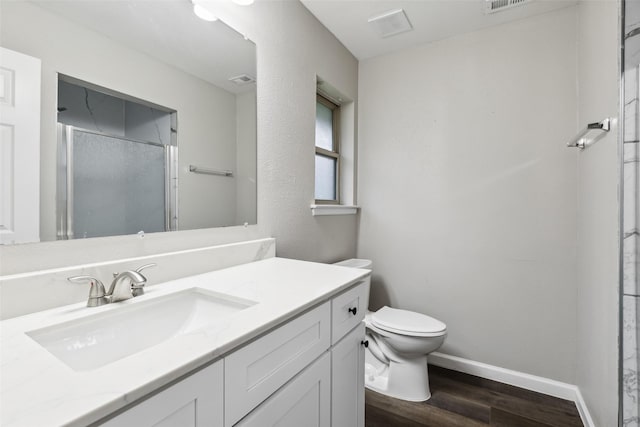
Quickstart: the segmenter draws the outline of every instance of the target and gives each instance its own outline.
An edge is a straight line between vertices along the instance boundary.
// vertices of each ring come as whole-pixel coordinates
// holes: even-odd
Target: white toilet
[[[365,355],[365,383],[366,387],[380,393],[396,398],[409,401],[425,401],[431,397],[428,379],[427,355],[440,347],[444,341],[447,331],[444,323],[426,315],[410,311],[391,308],[385,306],[375,312],[367,312],[365,320],[368,345]],[[372,261],[362,259],[350,259],[336,264],[349,267],[372,269]]]

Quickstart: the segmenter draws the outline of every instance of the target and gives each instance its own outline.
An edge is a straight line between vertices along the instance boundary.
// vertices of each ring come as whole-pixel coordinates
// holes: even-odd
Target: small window
[[[339,125],[340,107],[321,95],[317,95],[316,112],[316,134],[315,143],[316,147],[315,160],[315,195],[316,203],[329,203],[338,204],[340,200],[339,191],[340,150],[339,137],[340,132]]]

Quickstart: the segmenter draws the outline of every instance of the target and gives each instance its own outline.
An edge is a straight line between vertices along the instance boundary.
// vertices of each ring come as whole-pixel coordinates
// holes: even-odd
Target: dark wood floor
[[[432,395],[431,399],[425,402],[416,403],[399,400],[366,390],[366,427],[471,427],[480,426],[513,427],[583,427],[574,402],[555,398],[493,381],[429,365],[430,384]]]

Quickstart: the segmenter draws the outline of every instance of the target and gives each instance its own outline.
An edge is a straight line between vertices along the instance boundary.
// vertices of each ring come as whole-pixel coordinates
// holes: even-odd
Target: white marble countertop
[[[84,303],[61,307],[0,322],[0,424],[5,427],[28,426],[86,425],[96,421],[188,373],[202,365],[219,358],[237,347],[312,306],[324,301],[368,275],[370,271],[278,258],[270,259],[246,264],[148,287],[145,295],[122,302],[94,308],[86,308]],[[26,334],[31,331],[108,311],[193,287],[205,289],[258,302],[252,306],[233,314],[224,320],[191,333],[181,335],[94,370],[76,372],[59,360]]]

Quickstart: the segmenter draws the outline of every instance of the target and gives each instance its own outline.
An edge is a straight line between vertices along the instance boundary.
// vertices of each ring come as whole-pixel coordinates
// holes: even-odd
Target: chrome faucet
[[[70,282],[79,283],[90,283],[90,291],[87,303],[87,307],[93,307],[121,301],[144,294],[144,287],[147,281],[146,277],[141,274],[142,270],[147,268],[156,266],[158,264],[152,263],[141,266],[135,270],[129,270],[113,274],[113,279],[109,287],[109,292],[105,291],[105,287],[101,281],[91,276],[75,276],[67,278]]]

